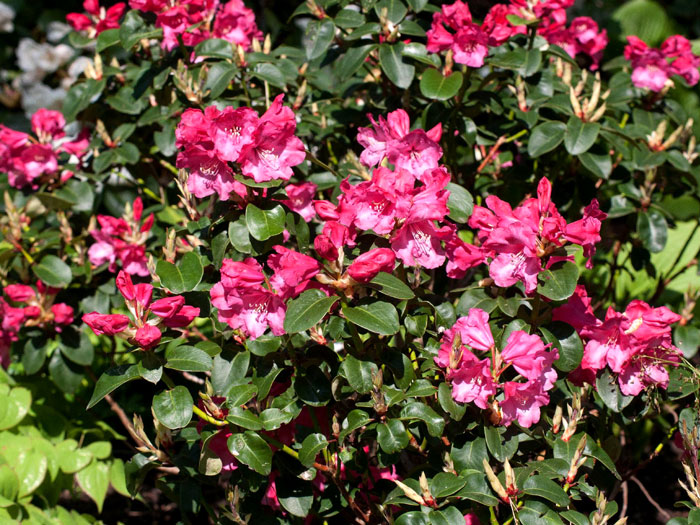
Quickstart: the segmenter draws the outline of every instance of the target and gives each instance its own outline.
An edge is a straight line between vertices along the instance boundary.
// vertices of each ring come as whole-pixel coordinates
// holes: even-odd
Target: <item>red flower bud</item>
[[[135,342],[144,350],[148,350],[159,344],[161,337],[161,332],[157,327],[146,324],[138,329],[134,337]]]
[[[129,324],[129,319],[127,316],[119,314],[100,314],[96,312],[93,312],[83,315],[82,320],[98,335],[114,335],[125,330]]]
[[[389,273],[393,272],[395,260],[395,254],[391,249],[385,248],[377,248],[361,255],[355,259],[348,269],[349,275],[356,281],[362,283],[367,283],[373,279],[378,273],[383,271]]]

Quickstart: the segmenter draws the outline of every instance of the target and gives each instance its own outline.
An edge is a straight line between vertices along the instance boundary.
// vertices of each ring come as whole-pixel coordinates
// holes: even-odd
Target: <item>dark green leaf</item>
[[[588,122],[584,122],[576,116],[572,116],[569,120],[566,129],[564,140],[564,144],[567,151],[572,155],[579,155],[589,150],[593,145],[597,139],[601,124]]]
[[[400,329],[398,314],[394,306],[389,303],[383,302],[374,302],[368,304],[355,307],[343,307],[343,313],[348,321],[369,331],[384,335],[393,335]]]
[[[391,44],[385,43],[380,45],[379,50],[379,58],[382,69],[392,83],[402,89],[407,89],[412,83],[415,73],[415,67],[404,62],[402,56],[402,51],[403,43],[399,43]]]
[[[659,212],[655,210],[641,211],[637,217],[637,232],[645,246],[650,252],[655,253],[661,252],[666,245],[668,234],[667,222],[663,215]]]
[[[438,69],[427,69],[423,74],[420,81],[420,89],[422,94],[429,99],[440,100],[447,100],[455,96],[459,91],[463,82],[463,77],[462,73],[458,71],[453,73],[446,77]]]
[[[302,443],[302,447],[299,451],[299,461],[305,466],[309,467],[313,464],[318,453],[329,445],[326,438],[323,434],[315,433],[307,436]]]
[[[569,505],[569,498],[564,490],[556,483],[545,476],[539,475],[529,476],[523,487],[523,491],[528,494],[544,498],[552,502],[561,507],[565,507]]]
[[[107,395],[125,383],[140,377],[137,365],[121,365],[106,371],[101,375],[97,382],[92,396],[86,409],[90,409]]]
[[[577,265],[571,261],[566,261],[562,264],[556,264],[550,269],[540,272],[538,277],[541,282],[537,289],[538,293],[554,301],[560,301],[569,298],[574,292],[578,282],[579,272]]]
[[[472,213],[474,204],[472,195],[464,188],[454,183],[448,183],[447,188],[446,188],[450,193],[447,204],[449,211],[449,218],[458,223],[463,224],[467,222]]]
[[[38,264],[32,267],[34,274],[46,284],[53,287],[63,288],[69,285],[72,279],[72,273],[70,267],[58,257],[54,255],[45,255]]]
[[[406,430],[402,422],[396,419],[390,419],[387,423],[377,424],[377,437],[379,444],[383,451],[390,454],[401,451],[408,446],[409,438]]]
[[[435,437],[441,436],[444,430],[445,422],[442,417],[437,414],[432,408],[420,402],[414,402],[405,406],[400,413],[402,419],[418,419],[422,421],[426,424],[429,434]]]
[[[313,60],[323,55],[329,48],[334,38],[335,30],[335,26],[332,20],[328,18],[311,21],[307,26],[306,32],[305,49],[307,61]]]
[[[619,412],[627,406],[633,400],[633,396],[624,396],[621,392],[617,382],[617,378],[606,368],[601,375],[596,378],[596,388],[599,395],[605,405],[615,412]]]
[[[229,408],[229,412],[226,417],[227,421],[248,430],[261,430],[263,427],[259,417],[249,410],[236,406]]]
[[[371,287],[390,297],[403,300],[413,299],[415,296],[414,292],[402,281],[389,273],[381,272],[369,283]]]
[[[235,456],[237,460],[247,465],[260,474],[265,476],[269,475],[271,471],[272,451],[266,441],[255,433],[250,431],[231,435],[228,440],[228,447],[231,453]]]
[[[336,296],[328,296],[320,290],[312,289],[304,292],[297,298],[288,303],[284,323],[284,328],[286,332],[291,334],[301,332],[307,330],[315,325],[327,314],[334,303],[340,299]]]
[[[283,232],[285,225],[285,215],[284,208],[278,205],[269,210],[264,210],[259,208],[253,204],[248,204],[246,208],[245,218],[248,229],[252,237],[260,241],[264,241],[273,236]]]
[[[360,394],[364,394],[370,392],[373,386],[373,378],[378,372],[378,368],[376,364],[370,361],[361,361],[349,354],[342,363],[340,368],[340,372],[346,379],[351,387]]]
[[[528,145],[528,154],[532,157],[537,157],[546,153],[554,149],[563,141],[566,129],[566,125],[561,122],[550,121],[537,125],[532,131]]]
[[[213,363],[212,359],[205,351],[195,347],[183,345],[184,346],[178,346],[166,352],[166,360],[165,367],[168,368],[182,371],[199,372],[207,372],[212,369]]]
[[[152,406],[155,415],[162,424],[170,429],[178,429],[187,426],[192,419],[193,409],[193,400],[191,395],[185,386],[177,386],[171,390],[164,391],[154,396]]]

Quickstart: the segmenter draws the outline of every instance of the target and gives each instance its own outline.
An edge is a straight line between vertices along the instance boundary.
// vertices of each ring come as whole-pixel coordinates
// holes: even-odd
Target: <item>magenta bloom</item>
[[[479,25],[472,23],[471,14],[467,4],[458,0],[450,5],[443,5],[441,12],[434,13],[431,29],[427,33],[428,41],[426,47],[429,52],[437,53],[449,49],[453,51],[454,62],[477,68],[483,66],[485,58],[489,51],[489,37]],[[449,32],[446,28],[451,29],[454,33]]]
[[[693,53],[689,41],[680,35],[675,35],[668,38],[662,45],[660,49],[649,48],[645,42],[634,36],[627,36],[628,43],[624,52],[625,58],[631,62],[632,70],[632,81],[637,87],[646,88],[655,92],[661,91],[669,84],[671,76],[676,75],[682,76],[689,86],[694,86],[700,79],[700,73],[698,69],[700,65],[700,58]]]
[[[297,296],[309,287],[310,282],[320,270],[320,266],[319,262],[311,257],[286,248],[278,245],[272,248],[276,253],[269,256],[267,264],[275,272],[270,279],[270,283],[274,289],[278,292],[281,299],[286,300]]]
[[[123,2],[117,3],[106,9],[100,6],[98,0],[84,0],[83,7],[87,14],[79,13],[71,13],[66,16],[67,22],[77,31],[88,31],[89,36],[95,36],[106,30],[111,29],[119,28],[119,21],[124,13],[127,5]]]
[[[362,283],[368,283],[381,272],[392,273],[394,269],[395,260],[396,258],[392,250],[385,248],[378,248],[362,254],[356,258],[348,268],[348,274],[356,281]]]
[[[557,349],[547,350],[550,345],[545,346],[540,338],[535,335],[530,335],[523,331],[519,330],[510,334],[506,345],[501,354],[502,360],[506,363],[513,365],[516,371],[529,380],[533,381],[540,380],[543,384],[543,390],[550,390],[557,378],[557,374],[552,368],[552,364],[559,357]]]
[[[542,389],[541,383],[531,381],[526,383],[506,382],[504,386],[505,399],[500,404],[502,415],[501,425],[508,426],[514,421],[517,421],[521,426],[527,428],[538,422],[540,418],[540,408],[549,402],[549,397]]]
[[[129,325],[129,319],[126,315],[118,314],[100,314],[96,312],[91,312],[93,313],[84,314],[82,319],[93,331],[96,335],[115,335],[125,330]]]
[[[214,22],[213,33],[213,38],[221,38],[235,44],[243,47],[246,51],[250,49],[253,40],[263,41],[263,33],[257,27],[253,11],[245,6],[242,0],[228,0],[219,11]]]
[[[288,184],[285,188],[288,198],[280,201],[293,211],[301,215],[306,222],[310,222],[316,215],[313,198],[317,190],[316,184],[309,182],[295,184]]]
[[[470,353],[470,359],[464,361],[460,367],[451,375],[452,381],[452,396],[457,402],[468,403],[472,402],[481,409],[485,409],[489,407],[488,398],[496,394],[496,385],[492,379],[491,370],[491,362],[489,358],[484,359],[480,361]]]

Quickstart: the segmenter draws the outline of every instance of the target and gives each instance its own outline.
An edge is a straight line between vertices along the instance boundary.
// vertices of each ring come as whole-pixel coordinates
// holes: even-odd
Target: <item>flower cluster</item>
[[[103,7],[99,5],[99,0],[84,0],[83,5],[85,13],[69,13],[66,17],[67,22],[77,31],[85,31],[88,37],[93,38],[105,30],[119,28],[119,23],[127,5],[123,2],[119,2],[108,8]]]
[[[129,4],[132,9],[156,13],[156,26],[163,29],[162,47],[170,51],[179,45],[179,38],[187,46],[192,46],[211,38],[220,38],[241,46],[245,51],[251,47],[253,40],[262,40],[262,33],[257,27],[253,11],[246,7],[242,0],[230,0],[222,5],[216,0],[178,0],[173,2],[165,0],[130,0]]]
[[[588,296],[584,287],[579,284],[574,295],[566,304],[553,310],[553,319],[568,323],[575,328],[585,343],[584,354],[580,367],[571,374],[571,379],[578,382],[585,381],[594,385],[597,373],[607,368],[617,375],[621,392],[625,395],[635,396],[648,387],[654,386],[666,389],[669,382],[669,376],[664,364],[674,364],[680,361],[680,352],[672,343],[671,326],[682,318],[665,307],[654,308],[639,300],[632,301],[621,314],[610,307],[602,321],[595,316]]]
[[[674,35],[665,40],[659,49],[651,48],[637,36],[627,36],[628,44],[625,48],[624,53],[625,58],[631,62],[633,83],[638,87],[645,88],[655,92],[660,92],[666,87],[672,85],[670,77],[674,75],[680,75],[690,87],[696,85],[700,79],[700,57],[693,53],[690,42],[682,36]]]
[[[295,136],[296,126],[295,116],[291,108],[282,105],[283,95],[279,95],[260,118],[253,109],[246,107],[237,108],[227,107],[222,111],[211,105],[204,112],[191,108],[184,112],[176,131],[176,145],[183,150],[177,156],[177,167],[189,169],[188,188],[196,197],[201,198],[217,193],[221,200],[228,200],[232,192],[244,198],[247,192],[245,186],[234,179],[234,169],[228,164],[235,161],[243,176],[262,182],[277,179],[289,180],[293,173],[291,168],[303,162],[306,154],[303,142]]]
[[[520,330],[511,332],[502,351],[496,348],[490,326],[488,313],[478,308],[472,308],[467,317],[460,317],[453,327],[445,331],[440,349],[435,361],[438,366],[446,369],[446,378],[452,383],[452,396],[457,402],[472,403],[484,410],[489,409],[498,414],[501,424],[508,426],[515,420],[523,427],[529,427],[540,420],[540,408],[549,402],[547,391],[552,389],[557,379],[557,373],[551,366],[558,357],[558,349],[549,349],[550,345],[544,345],[539,337]],[[506,381],[502,375],[511,367],[517,373],[513,379]],[[487,356],[480,359],[474,352],[483,352]]]
[[[441,11],[434,13],[431,28],[427,33],[427,48],[429,52],[451,51],[454,62],[472,67],[481,67],[489,51],[489,46],[499,47],[515,34],[526,34],[526,25],[514,25],[508,17],[517,17],[527,21],[540,21],[536,31],[549,42],[561,46],[573,57],[580,55],[588,56],[593,70],[597,68],[608,41],[606,30],[600,31],[596,22],[588,17],[576,17],[568,27],[566,9],[573,4],[573,0],[555,1],[542,1],[532,4],[523,0],[511,0],[511,4],[493,4],[481,25],[474,23],[467,3],[458,0],[452,4],[442,6]]]
[[[91,229],[90,234],[96,242],[88,249],[88,256],[91,263],[96,266],[108,263],[109,272],[116,272],[118,260],[124,271],[131,275],[148,276],[149,272],[146,262],[145,244],[154,221],[154,217],[152,213],[142,222],[143,204],[141,198],[137,197],[132,206],[126,205],[124,216],[119,218],[103,215],[97,215],[98,229]]]
[[[567,243],[580,245],[587,260],[587,267],[591,266],[591,258],[595,251],[595,244],[600,241],[601,222],[607,215],[600,210],[595,198],[584,210],[582,219],[568,224],[551,201],[551,183],[543,177],[538,184],[537,197],[528,199],[515,209],[494,195],[486,198],[487,208],[476,205],[468,225],[478,230],[477,237],[481,244],[477,247],[460,241],[454,243],[455,248],[448,253],[454,266],[448,269],[449,277],[461,277],[467,269],[489,259],[489,273],[497,286],[508,287],[522,281],[527,294],[533,293],[537,286],[538,275],[543,269],[543,259],[547,258],[544,267],[548,267],[557,262],[574,258],[560,249]]]
[[[315,259],[280,246],[274,246],[275,253],[268,258],[268,264],[274,273],[269,281],[263,272],[262,266],[252,258],[239,262],[228,259],[223,260],[221,272],[221,281],[215,284],[210,291],[212,303],[218,310],[218,319],[238,331],[244,336],[254,339],[263,334],[269,327],[274,335],[284,334],[285,300],[295,297],[316,283],[311,281],[320,270],[320,265]]]
[[[102,314],[94,312],[83,315],[82,320],[98,335],[119,336],[140,347],[144,350],[148,350],[154,347],[160,342],[163,328],[183,328],[190,324],[199,314],[199,308],[185,304],[185,298],[179,295],[165,297],[152,302],[153,285],[145,283],[134,284],[129,274],[121,270],[116,279],[116,284],[119,291],[124,298],[126,306],[132,315],[132,319],[122,314]],[[155,316],[149,319],[151,312]]]
[[[42,184],[56,185],[64,182],[73,176],[73,171],[63,167],[65,160],[60,158],[60,154],[66,154],[69,160],[78,160],[88,147],[89,140],[84,133],[71,142],[66,136],[65,127],[66,123],[62,113],[53,110],[40,109],[30,118],[34,136],[8,128],[0,124],[0,171],[8,172],[8,179],[11,186],[22,189],[28,186],[35,190]]]
[[[37,281],[36,287],[22,284],[10,284],[3,289],[4,298],[0,298],[0,363],[3,367],[8,365],[10,343],[17,340],[17,335],[23,326],[29,327],[52,328],[57,332],[61,332],[63,326],[71,324],[74,318],[74,311],[72,307],[64,303],[53,303],[60,289],[46,286],[42,281]]]

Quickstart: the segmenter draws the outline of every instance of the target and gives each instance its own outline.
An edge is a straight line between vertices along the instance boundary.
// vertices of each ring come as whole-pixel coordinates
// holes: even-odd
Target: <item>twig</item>
[[[620,517],[622,520],[626,515],[628,507],[628,492],[629,490],[627,481],[624,481],[621,486],[623,502]]]
[[[634,476],[629,478],[637,484],[644,495],[648,500],[663,517],[664,515],[664,520],[666,521],[670,520],[672,516],[657,503],[651,496],[647,490],[641,482]]]

